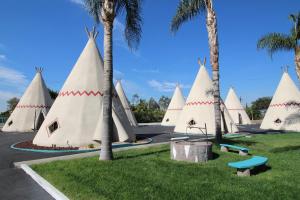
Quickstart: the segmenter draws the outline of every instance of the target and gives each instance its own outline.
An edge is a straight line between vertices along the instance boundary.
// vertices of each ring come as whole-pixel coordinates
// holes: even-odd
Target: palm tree
[[[89,13],[94,18],[96,23],[98,24],[101,22],[104,28],[104,66],[103,107],[103,128],[102,132],[101,145],[100,160],[113,160],[112,145],[112,134],[113,130],[112,111],[112,101],[113,79],[113,26],[116,16],[125,11],[125,28],[124,32],[125,38],[130,48],[135,49],[140,42],[141,34],[141,26],[142,22],[141,15],[141,4],[140,0],[85,0],[85,6]]]
[[[291,14],[289,17],[294,24],[289,34],[275,33],[270,33],[264,36],[258,41],[257,46],[258,49],[267,49],[267,50],[271,57],[272,57],[273,53],[277,52],[278,51],[294,51],[295,55],[295,64],[297,76],[300,81],[300,47],[298,43],[298,41],[300,38],[300,12],[296,13],[298,14]]]
[[[215,114],[216,140],[217,143],[220,143],[222,139],[221,126],[221,119],[220,98],[219,75],[219,53],[217,27],[217,21],[216,14],[213,8],[213,0],[180,0],[176,13],[172,20],[171,27],[172,32],[176,32],[183,23],[187,21],[192,19],[198,15],[202,13],[206,13],[206,26],[208,34],[208,38],[210,50],[210,62],[212,66],[213,72],[213,90]]]

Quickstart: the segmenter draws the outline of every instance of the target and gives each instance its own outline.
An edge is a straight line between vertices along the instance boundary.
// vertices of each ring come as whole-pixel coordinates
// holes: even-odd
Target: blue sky
[[[59,91],[86,43],[87,38],[84,27],[92,27],[94,23],[92,19],[83,8],[80,0],[29,0],[25,1],[15,0],[1,0],[0,9],[0,111],[6,110],[6,99],[16,96],[20,97],[35,74],[34,67],[39,66],[45,68],[43,73],[47,86]],[[143,36],[138,50],[134,52],[128,49],[123,37],[124,16],[119,16],[115,24],[114,37],[114,55],[115,79],[122,79],[129,100],[135,92],[143,98],[153,97],[158,98],[162,95],[171,96],[177,82],[181,84],[186,97],[198,70],[197,58],[208,57],[209,53],[204,16],[199,16],[194,20],[183,25],[175,35],[170,32],[170,22],[178,4],[178,0],[161,1],[155,0],[144,0],[143,9]],[[233,0],[231,1],[215,1],[215,8],[217,13],[220,49],[221,95],[225,98],[230,86],[234,86],[243,103],[249,103],[259,97],[272,95],[280,79],[282,72],[281,66],[290,65],[289,72],[297,84],[293,61],[294,57],[292,52],[284,52],[275,54],[272,60],[265,51],[257,51],[256,44],[259,37],[270,32],[288,32],[292,24],[288,19],[289,14],[299,11],[300,1],[292,0]],[[100,33],[97,40],[100,51],[103,52],[103,33],[101,24],[98,28]],[[211,71],[209,64],[207,68]]]

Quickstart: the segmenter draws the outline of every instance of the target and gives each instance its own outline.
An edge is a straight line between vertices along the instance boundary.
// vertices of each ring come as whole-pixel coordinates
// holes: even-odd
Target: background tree
[[[161,122],[165,112],[164,110],[160,109],[160,107],[154,99],[154,98],[151,97],[148,101],[144,99],[140,99],[139,103],[135,105],[132,106],[132,110],[136,118],[139,123],[146,123],[157,122]]]
[[[20,100],[16,97],[14,97],[10,99],[7,102],[7,110],[3,112],[0,113],[0,123],[5,123],[5,121],[10,115],[13,111],[17,105],[19,101]]]
[[[300,38],[300,12],[296,13],[298,14],[291,14],[289,17],[293,23],[294,25],[291,29],[290,33],[289,34],[277,33],[270,33],[264,36],[258,41],[257,46],[258,49],[266,49],[272,58],[273,53],[277,52],[278,51],[294,51],[295,55],[295,64],[297,76],[300,81],[300,46],[298,45],[298,41]]]
[[[57,98],[58,94],[58,92],[49,88],[48,89],[51,99],[52,97],[52,100],[55,100]]]
[[[261,97],[251,103],[251,106],[246,108],[246,111],[249,117],[253,120],[257,120],[262,119],[265,112],[268,108],[271,102],[272,98],[270,97]]]
[[[149,109],[153,110],[160,109],[160,107],[158,103],[157,103],[153,97],[152,96],[149,100],[148,104],[149,108]]]
[[[100,160],[113,160],[112,145],[112,134],[113,130],[112,111],[112,99],[113,77],[113,27],[116,16],[122,13],[125,13],[125,28],[124,32],[125,38],[130,48],[136,48],[140,41],[141,35],[141,24],[142,20],[140,15],[141,11],[141,4],[140,0],[85,0],[85,6],[89,13],[94,18],[96,23],[98,24],[101,22],[104,28],[104,65],[103,106],[103,126],[101,142]]]
[[[131,105],[133,105],[133,106],[138,104],[140,100],[140,98],[138,94],[134,94],[131,101]]]
[[[171,99],[170,98],[165,96],[161,96],[158,102],[159,106],[160,106],[161,110],[166,111],[168,107],[168,106],[170,103]]]
[[[171,31],[176,32],[183,23],[187,21],[192,19],[202,13],[206,13],[206,26],[208,34],[208,39],[210,50],[210,62],[212,66],[213,72],[213,88],[214,104],[215,116],[216,138],[216,142],[220,143],[222,139],[221,126],[221,119],[220,98],[219,75],[219,49],[217,27],[217,21],[216,14],[213,7],[213,0],[180,0],[176,13],[176,14],[173,18],[171,25]]]
[[[20,99],[16,97],[14,97],[10,99],[7,101],[7,108],[9,112],[9,113],[13,112],[13,111],[17,105]]]

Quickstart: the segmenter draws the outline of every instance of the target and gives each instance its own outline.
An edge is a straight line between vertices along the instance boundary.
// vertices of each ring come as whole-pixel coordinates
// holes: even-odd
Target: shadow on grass
[[[158,154],[167,152],[171,151],[168,149],[164,149],[160,150],[157,150],[149,152],[142,153],[131,155],[121,155],[115,158],[115,160],[129,159],[134,158],[142,157],[147,156]]]
[[[255,144],[258,142],[250,141],[236,140],[225,139],[225,137],[222,142],[226,144],[237,145],[235,144],[244,145],[250,146]]]
[[[214,152],[211,154],[213,154],[212,159],[209,160],[215,160],[219,158],[220,156],[220,155]]]
[[[289,146],[274,148],[271,149],[270,152],[275,153],[280,153],[288,151],[297,150],[299,150],[300,149],[300,145],[296,145],[298,146]]]
[[[255,168],[251,169],[251,175],[257,175],[261,173],[265,172],[272,169],[270,166],[266,165],[260,165],[262,166],[253,167]]]
[[[165,134],[163,133],[160,133],[156,134],[136,134],[136,139],[143,139],[150,138],[160,135]]]
[[[229,154],[230,153],[233,153],[239,155],[239,151],[237,150],[228,149]],[[247,156],[251,156],[254,154],[252,154],[248,152]],[[240,154],[240,156],[241,156],[241,155]]]

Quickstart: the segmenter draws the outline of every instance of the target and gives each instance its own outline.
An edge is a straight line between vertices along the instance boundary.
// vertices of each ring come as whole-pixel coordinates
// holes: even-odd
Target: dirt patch
[[[32,140],[28,141],[21,142],[15,145],[16,148],[34,149],[41,150],[79,150],[79,147],[56,147],[55,145],[51,147],[39,146],[32,143]]]

